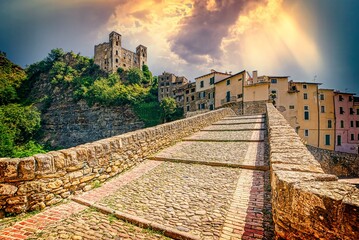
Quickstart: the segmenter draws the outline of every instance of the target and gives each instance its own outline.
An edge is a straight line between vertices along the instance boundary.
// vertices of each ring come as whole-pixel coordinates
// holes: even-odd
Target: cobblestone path
[[[273,230],[271,216],[269,170],[264,116],[260,115],[254,116],[228,117],[164,150],[132,169],[116,177],[102,186],[84,194],[73,197],[71,201],[49,209],[0,230],[0,239],[229,239],[273,239]]]

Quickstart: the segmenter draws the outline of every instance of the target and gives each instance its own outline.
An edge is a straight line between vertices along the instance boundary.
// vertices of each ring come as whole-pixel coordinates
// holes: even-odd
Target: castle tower
[[[141,45],[139,45],[136,49],[136,54],[138,58],[139,63],[139,67],[142,71],[142,66],[145,65],[147,65],[147,48],[145,46]]]
[[[110,54],[110,62],[109,71],[112,72],[116,72],[117,70],[121,65],[121,44],[122,36],[118,33],[114,31],[112,31],[109,36]]]

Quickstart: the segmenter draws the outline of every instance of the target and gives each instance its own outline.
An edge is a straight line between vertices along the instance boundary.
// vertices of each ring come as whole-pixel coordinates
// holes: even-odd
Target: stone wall
[[[30,210],[42,209],[47,206],[55,204],[67,198],[71,195],[90,190],[106,180],[141,162],[147,157],[212,123],[224,117],[234,113],[229,109],[221,109],[192,117],[120,135],[94,142],[63,150],[50,152],[45,154],[38,154],[32,157],[11,159],[0,159],[0,216],[7,214],[14,214]]]
[[[307,145],[308,150],[310,151],[315,158],[320,164],[325,173],[333,174],[339,177],[359,177],[359,154],[346,153],[333,151],[319,148]]]
[[[260,101],[244,102],[238,101],[240,102],[232,102],[226,103],[221,106],[223,108],[231,108],[236,114],[241,115],[246,115],[265,114],[266,112],[266,105],[267,101]]]
[[[65,99],[54,101],[46,112],[42,114],[42,128],[43,134],[40,141],[53,147],[62,148],[69,148],[81,144],[94,141],[132,131],[143,128],[144,124],[137,116],[129,105],[115,106],[102,106],[97,104],[90,106],[83,100],[75,102],[70,99],[66,100]]]
[[[295,131],[272,104],[267,104],[267,120],[269,135],[270,157],[271,168],[272,210],[275,227],[276,239],[357,239],[359,235],[359,190],[355,186],[337,181],[337,177],[333,175],[325,174],[320,165],[304,145]]]

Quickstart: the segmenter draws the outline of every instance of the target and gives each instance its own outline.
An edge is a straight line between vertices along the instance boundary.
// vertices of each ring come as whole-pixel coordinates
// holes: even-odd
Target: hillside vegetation
[[[0,64],[0,157],[22,157],[49,150],[34,141],[40,133],[41,113],[46,112],[53,99],[51,91],[44,95],[29,95],[39,80],[45,82],[50,89],[68,89],[74,101],[85,100],[89,106],[96,104],[104,106],[112,106],[131,105],[137,116],[144,122],[146,127],[155,125],[182,117],[181,111],[177,110],[173,99],[167,99],[170,103],[160,105],[157,99],[157,78],[153,77],[146,64],[142,70],[134,68],[127,71],[119,69],[117,73],[108,74],[100,69],[91,59],[72,52],[66,53],[61,49],[53,49],[45,59],[29,66],[24,70],[9,61],[5,56],[1,54]],[[39,111],[35,106],[35,105],[39,107]]]

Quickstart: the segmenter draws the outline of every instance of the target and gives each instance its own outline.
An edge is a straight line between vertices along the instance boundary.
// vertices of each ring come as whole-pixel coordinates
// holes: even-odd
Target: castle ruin
[[[136,52],[133,52],[122,47],[122,37],[118,32],[112,31],[109,35],[109,42],[102,43],[95,46],[94,62],[102,69],[107,72],[112,73],[116,72],[118,68],[123,68],[121,69],[127,70],[131,68],[138,68],[142,70],[142,66],[147,64],[147,47],[140,45],[136,47]]]

